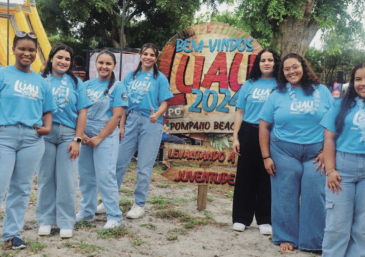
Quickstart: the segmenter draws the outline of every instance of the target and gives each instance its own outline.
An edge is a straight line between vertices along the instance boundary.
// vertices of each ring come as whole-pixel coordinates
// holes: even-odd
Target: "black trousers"
[[[271,224],[271,191],[270,176],[265,169],[259,144],[259,130],[257,125],[251,124],[243,121],[238,134],[240,145],[240,153],[241,155],[238,160],[237,170],[233,201],[233,214],[232,212],[233,223],[241,223],[247,226],[250,226],[255,214],[256,220],[258,225],[265,224]]]

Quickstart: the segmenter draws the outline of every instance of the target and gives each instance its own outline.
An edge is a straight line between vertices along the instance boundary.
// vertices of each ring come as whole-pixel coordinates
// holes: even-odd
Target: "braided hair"
[[[112,51],[106,50],[104,50],[100,52],[96,59],[96,63],[97,62],[99,57],[104,54],[108,55],[113,59],[114,65],[118,62],[116,62],[116,58],[114,54],[114,53],[110,52]],[[108,88],[105,90],[104,95],[108,94],[110,89],[113,85],[115,82],[115,76],[114,71],[112,71],[110,79],[108,84]]]
[[[48,74],[52,73],[52,60],[54,56],[55,56],[57,52],[63,50],[69,53],[71,58],[70,63],[72,64],[74,59],[73,52],[72,48],[64,44],[61,44],[59,43],[52,46],[49,56],[44,69],[42,71],[42,77],[46,78]],[[74,82],[76,88],[77,90],[78,82],[78,81],[75,75],[73,74],[72,69],[72,65],[70,65],[68,70],[65,73],[71,77]]]
[[[151,48],[154,52],[157,59],[159,55],[159,51],[157,47],[157,46],[151,43],[145,43],[141,48],[139,52],[140,56],[142,56],[142,55],[146,49]],[[135,77],[138,71],[140,71],[142,66],[142,62],[140,61],[137,67],[134,71],[132,75],[132,78],[135,79]],[[157,78],[159,74],[158,71],[158,67],[155,61],[153,68],[154,76],[152,76],[156,79]]]
[[[351,109],[356,105],[355,101],[355,97],[358,96],[358,95],[355,90],[354,84],[356,71],[361,68],[365,68],[365,62],[364,62],[355,66],[353,70],[352,70],[350,82],[347,91],[344,96],[341,103],[339,112],[335,120],[335,126],[337,134],[339,135],[342,133],[345,120],[346,117],[350,110]]]
[[[288,82],[284,74],[284,63],[287,59],[294,58],[298,60],[301,64],[303,72],[303,75],[300,82],[304,93],[307,95],[312,95],[315,89],[311,86],[313,85],[317,86],[321,83],[319,79],[314,72],[306,59],[297,54],[293,53],[288,53],[282,60],[280,65],[278,77],[277,79],[278,85],[277,87],[279,92],[284,93],[287,91],[286,84]]]

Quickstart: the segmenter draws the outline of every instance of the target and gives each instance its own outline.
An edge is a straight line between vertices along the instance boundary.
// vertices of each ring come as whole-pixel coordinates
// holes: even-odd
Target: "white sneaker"
[[[108,220],[104,227],[104,229],[111,229],[115,227],[120,227],[121,225],[122,224],[114,220]]]
[[[73,235],[73,230],[71,229],[60,229],[60,237],[63,238],[71,238]]]
[[[244,224],[240,223],[234,223],[233,226],[233,230],[236,231],[242,232],[244,231],[246,226]]]
[[[272,226],[269,224],[261,224],[260,226],[259,224],[259,229],[261,234],[266,235],[271,235],[272,233]]]
[[[105,214],[106,212],[105,208],[103,203],[99,204],[97,207],[96,214]]]
[[[94,220],[93,218],[84,218],[82,214],[78,213],[76,215],[76,222],[84,222],[82,221],[90,222]]]
[[[127,214],[126,217],[131,219],[135,219],[139,218],[143,216],[145,212],[144,207],[141,207],[136,204],[134,204],[131,209]]]
[[[49,235],[51,234],[51,230],[52,226],[50,225],[42,225],[39,227],[38,234],[40,236],[44,236]]]

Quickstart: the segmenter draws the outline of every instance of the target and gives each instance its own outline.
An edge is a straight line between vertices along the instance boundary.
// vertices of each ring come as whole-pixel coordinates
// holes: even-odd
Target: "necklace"
[[[317,89],[315,85],[311,85],[314,90],[313,94],[314,102],[313,106],[301,105],[299,112],[301,112],[305,114],[309,113],[312,115],[314,115],[316,111],[317,111],[320,105],[320,94],[318,88]],[[288,83],[287,82],[286,87],[292,100],[292,104],[296,105],[297,107],[298,100],[296,97],[294,89],[293,91],[290,83]]]
[[[359,142],[364,142],[365,145],[365,117],[364,102],[359,96],[355,97],[355,102],[356,100],[357,105],[359,108],[358,114],[359,116],[358,121],[356,125],[357,125],[360,131],[361,137]]]

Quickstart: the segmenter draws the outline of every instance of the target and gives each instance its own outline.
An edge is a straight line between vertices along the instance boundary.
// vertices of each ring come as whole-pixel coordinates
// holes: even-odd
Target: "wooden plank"
[[[203,146],[185,145],[169,143],[164,143],[164,161],[184,163],[197,164],[205,164],[209,165],[222,166],[235,167],[237,166],[238,156],[234,154],[231,148],[224,148],[220,151],[210,146]]]
[[[197,209],[200,211],[202,211],[206,209],[207,200],[207,196],[208,186],[206,185],[199,185],[198,188],[197,206]]]
[[[216,170],[204,168],[182,167],[171,167],[162,173],[161,175],[166,178],[173,183],[184,184],[205,185],[226,186],[230,187],[234,186],[236,174],[236,172],[223,170]]]

